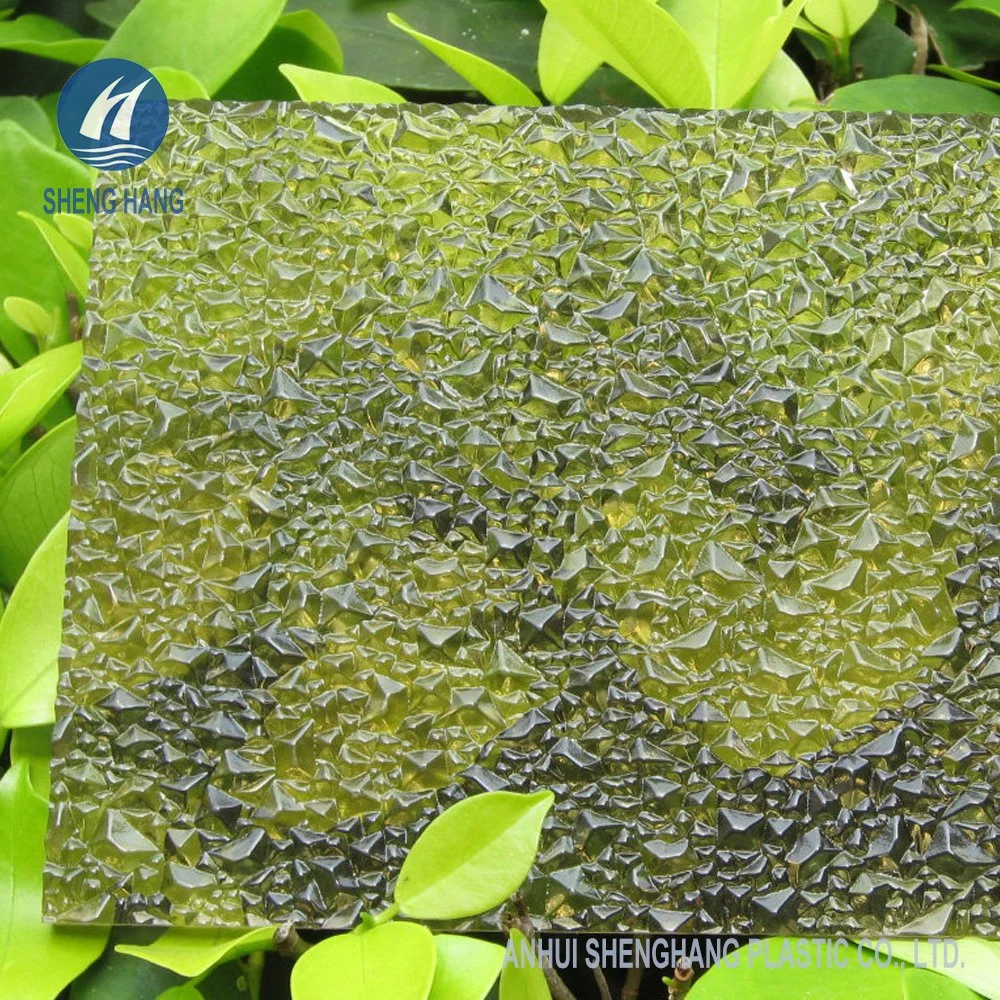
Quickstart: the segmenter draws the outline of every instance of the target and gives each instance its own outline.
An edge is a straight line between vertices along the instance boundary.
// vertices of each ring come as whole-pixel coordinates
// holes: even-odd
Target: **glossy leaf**
[[[552,792],[542,791],[529,795],[507,792],[494,792],[473,796],[450,807],[423,831],[403,863],[395,890],[395,898],[404,914],[419,919],[454,919],[482,913],[502,903],[522,884],[534,862],[543,822],[554,801]]]
[[[89,254],[93,240],[93,224],[90,219],[84,216],[69,213],[57,212],[52,217],[53,222],[61,234],[70,242],[85,254]]]
[[[539,41],[538,72],[542,91],[553,104],[565,103],[602,65],[602,58],[598,56],[550,12],[546,16]]]
[[[836,90],[825,106],[834,110],[872,112],[891,110],[913,114],[969,114],[980,112],[996,115],[1000,113],[1000,96],[978,87],[957,81],[917,75],[889,77],[852,84]]]
[[[971,937],[956,939],[958,961],[953,968],[945,967],[942,960],[943,952],[940,940],[934,947],[929,941],[914,939],[895,939],[891,941],[892,954],[901,960],[920,964],[962,984],[988,1000],[1000,1000],[1000,942]]]
[[[435,38],[471,51],[510,72],[533,88],[536,83],[536,57],[543,12],[537,0],[353,0],[289,0],[289,10],[314,9],[335,32],[344,50],[345,72],[395,88],[442,91],[466,91],[469,85],[445,63],[390,25],[385,15],[397,12]]]
[[[204,975],[213,967],[254,952],[268,950],[273,947],[274,929],[266,927],[245,931],[236,930],[184,928],[178,927],[169,929],[154,941],[145,945],[118,944],[116,951],[160,966],[187,978],[197,978]]]
[[[79,372],[83,347],[77,342],[56,348],[32,359],[20,367],[0,376],[0,454],[15,443],[48,412]]]
[[[782,7],[781,0],[672,0],[669,9],[690,39],[700,58],[708,78],[713,107],[735,107],[743,100],[773,63],[794,27],[805,0],[794,0],[786,7]]]
[[[433,935],[422,925],[393,921],[371,929],[329,938],[310,948],[294,965],[291,977],[292,1000],[310,1000],[331,995],[331,985],[336,984],[336,1000],[427,1000],[433,979],[436,962],[436,952]]]
[[[967,10],[976,10],[985,12],[1000,18],[1000,0],[960,0],[952,8],[953,11]]]
[[[27,565],[33,553],[69,508],[71,468],[74,455],[76,419],[70,418],[51,430],[24,452],[0,480],[0,580],[6,587],[12,587]]]
[[[501,973],[499,995],[500,1000],[550,1000],[551,995],[542,969],[520,957],[527,952],[522,950],[527,944],[526,938],[518,929],[511,929],[508,951],[512,950],[518,961],[505,962]]]
[[[299,10],[282,15],[266,39],[218,93],[218,98],[230,100],[290,99],[296,97],[294,89],[278,68],[283,64],[291,64],[326,72],[340,73],[343,69],[344,57],[337,37],[327,24],[312,10]]]
[[[64,590],[68,513],[52,529],[34,553],[13,591],[0,623],[0,728],[47,725],[53,721]]]
[[[873,961],[869,967],[864,967],[858,959],[859,947],[853,943],[845,943],[831,968],[824,963],[821,974],[812,962],[797,960],[798,939],[771,938],[756,947],[763,949],[752,953],[749,945],[731,954],[726,962],[712,967],[695,984],[688,995],[689,1000],[730,1000],[737,996],[742,1000],[771,1000],[778,995],[784,1000],[815,1000],[821,993],[823,1000],[940,1000],[976,1000],[975,993],[933,971],[912,969],[897,961],[885,968],[879,968]],[[811,950],[815,946],[806,941],[805,947]]]
[[[403,103],[405,99],[390,89],[372,81],[355,77],[318,71],[298,66],[281,64],[280,71],[293,85],[299,97],[304,101],[334,103]]]
[[[0,22],[0,50],[11,50],[78,65],[82,65],[98,57],[104,46],[104,40],[83,37],[59,21],[42,15],[34,14],[25,14],[15,19]]]
[[[36,227],[66,275],[81,301],[86,299],[89,270],[87,261],[79,252],[53,224],[29,212],[18,212],[21,218],[32,223]]]
[[[202,82],[210,93],[217,91],[250,56],[266,37],[282,12],[285,0],[240,0],[239,4],[226,0],[198,0],[197,4],[183,0],[141,0],[115,31],[102,53],[102,58],[126,58],[147,66],[166,66],[189,72]]]
[[[851,63],[866,80],[889,76],[909,74],[912,70],[917,53],[916,45],[911,36],[893,23],[880,16],[876,16],[869,20],[851,41],[850,52]]]
[[[705,108],[712,104],[712,88],[696,48],[675,18],[648,0],[542,0],[543,5],[600,58],[640,85],[665,107]]]
[[[87,14],[96,21],[112,29],[117,28],[140,0],[92,0],[93,2],[85,3],[84,8]]]
[[[745,100],[744,106],[748,108],[760,108],[777,111],[806,110],[815,107],[817,102],[811,83],[793,59],[782,50]]]
[[[51,1000],[101,954],[108,935],[109,927],[57,928],[41,922],[42,871],[44,860],[44,840],[48,809],[47,802],[33,789],[27,760],[16,760],[0,781],[0,996],[20,1000]]]
[[[504,958],[504,949],[500,945],[466,936],[441,934],[434,937],[437,955],[433,982],[428,1000],[484,1000],[499,976]]]
[[[856,34],[875,13],[879,5],[879,0],[807,0],[804,10],[805,16],[814,24],[835,38],[846,40]]]
[[[161,993],[157,996],[156,1000],[204,1000],[203,995],[196,985],[188,983],[177,986],[171,987]]]
[[[523,83],[509,72],[472,53],[443,42],[419,31],[396,15],[388,14],[389,22],[416,40],[453,69],[475,89],[484,95],[492,104],[505,105],[537,106],[541,103],[535,94]]]
[[[10,746],[10,758],[12,763],[26,762],[32,787],[36,793],[44,799],[48,801],[50,788],[50,766],[52,747],[52,725],[17,728],[12,734]]]
[[[32,300],[9,295],[3,302],[4,311],[9,319],[20,329],[29,334],[41,345],[51,343],[60,326],[60,315],[56,309],[51,312]]]
[[[42,144],[50,148],[55,147],[55,132],[44,110],[38,102],[32,98],[19,96],[0,97],[0,120],[9,120],[18,124]]]
[[[204,85],[196,76],[189,72],[168,67],[161,66],[149,69],[156,78],[163,88],[168,100],[178,100],[208,99],[210,95]]]
[[[0,160],[4,165],[4,177],[0,189],[0,219],[4,232],[4,244],[0,259],[0,301],[9,296],[28,298],[48,309],[58,308],[61,316],[65,315],[67,282],[61,270],[37,229],[16,215],[18,211],[40,211],[45,188],[84,186],[90,182],[90,171],[82,164],[49,148],[12,121],[0,121]],[[15,361],[23,362],[37,353],[33,339],[15,326],[5,313],[0,313],[0,341]]]

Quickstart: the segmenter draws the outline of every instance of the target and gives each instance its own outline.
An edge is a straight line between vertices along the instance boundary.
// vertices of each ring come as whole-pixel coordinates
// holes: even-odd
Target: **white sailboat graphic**
[[[119,77],[106,87],[94,100],[85,115],[79,130],[81,136],[97,142],[98,146],[86,147],[73,147],[73,151],[83,160],[98,168],[105,168],[134,165],[143,161],[152,150],[131,141],[132,120],[140,95],[153,77],[148,78],[129,91],[116,95],[112,94],[124,77]],[[108,131],[110,136],[120,142],[101,142],[107,118],[117,109]]]

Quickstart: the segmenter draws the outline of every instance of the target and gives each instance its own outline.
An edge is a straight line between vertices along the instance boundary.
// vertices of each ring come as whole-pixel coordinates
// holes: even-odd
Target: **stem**
[[[623,988],[622,995],[622,1000],[638,1000],[645,969],[643,965],[637,962],[628,972],[626,978]]]
[[[613,1000],[611,992],[605,976],[600,966],[595,966],[593,970],[600,994],[602,1000]]]
[[[261,1000],[261,992],[265,959],[265,954],[261,952],[253,952],[247,956],[246,964],[248,983],[248,989],[251,1000]]]
[[[917,50],[911,74],[918,75],[924,75],[927,69],[929,52],[929,31],[928,22],[919,8],[914,7],[909,10],[911,23],[911,34]]]
[[[372,917],[371,920],[372,926],[378,926],[388,922],[398,915],[400,908],[399,903],[395,901],[379,914]]]
[[[506,914],[501,922],[504,929],[508,930],[513,927],[519,930],[528,941],[533,941],[536,935],[536,931],[521,893],[515,895],[514,900],[516,915]],[[543,966],[542,970],[553,1000],[576,1000],[574,995],[565,984],[556,970],[547,966]]]
[[[283,958],[298,959],[312,946],[302,939],[291,922],[288,922],[279,926],[274,933],[274,944],[276,952]]]

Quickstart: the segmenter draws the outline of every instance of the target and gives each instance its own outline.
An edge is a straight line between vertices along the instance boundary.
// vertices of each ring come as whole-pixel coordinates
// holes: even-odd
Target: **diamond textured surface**
[[[76,473],[45,895],[46,915],[64,921],[351,924],[362,906],[383,902],[408,843],[448,803],[483,789],[551,787],[558,798],[526,896],[534,913],[558,926],[606,930],[999,933],[1000,571],[998,125],[986,119],[418,107],[192,106],[180,107],[147,182],[185,188],[186,213],[173,218],[112,215],[98,219]]]

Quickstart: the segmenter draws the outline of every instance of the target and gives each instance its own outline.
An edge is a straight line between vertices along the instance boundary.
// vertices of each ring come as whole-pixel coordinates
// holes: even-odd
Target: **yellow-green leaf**
[[[529,795],[507,792],[491,792],[470,797],[448,808],[423,831],[403,863],[395,890],[395,898],[404,914],[419,919],[455,919],[483,913],[502,903],[522,884],[534,862],[543,822],[554,801],[552,792],[542,791]]]
[[[274,929],[266,927],[246,931],[217,928],[205,929],[176,927],[169,929],[148,945],[117,944],[115,950],[162,967],[188,978],[199,978],[213,967],[254,952],[269,950],[273,947]]]
[[[292,1000],[312,1000],[335,996],[341,1000],[426,1000],[432,985],[436,962],[434,938],[426,928],[417,924],[393,921],[370,929],[326,939],[310,948],[293,966],[291,980]]]
[[[68,517],[67,513],[53,528],[34,553],[12,593],[7,607],[0,621],[0,728],[46,725],[54,721],[54,705],[58,670],[57,661],[60,648]]]
[[[39,14],[25,14],[15,19],[0,22],[0,50],[6,49],[78,65],[82,65],[96,58],[105,45],[104,40],[83,37],[57,20]]]
[[[405,103],[405,98],[389,88],[362,78],[319,71],[289,64],[283,64],[279,67],[281,72],[291,83],[302,100],[310,102],[341,103]]]
[[[512,74],[479,56],[434,38],[417,30],[395,14],[389,13],[387,17],[391,24],[408,34],[449,66],[491,102],[498,105],[538,106],[541,102],[529,87]]]
[[[178,100],[208,99],[210,95],[202,82],[193,74],[187,71],[164,66],[159,66],[149,70],[156,78],[163,88],[168,100]]]
[[[497,944],[466,936],[441,934],[434,937],[437,954],[437,959],[433,982],[428,1000],[484,1000],[500,974],[504,958],[504,949]]]
[[[665,107],[705,108],[711,106],[712,91],[698,52],[677,20],[650,0],[542,0],[543,5],[592,52],[638,84]]]
[[[539,42],[538,71],[541,88],[546,97],[554,104],[565,103],[601,66],[603,60],[549,11],[544,21]]]
[[[54,927],[41,921],[42,875],[45,856],[44,841],[49,804],[32,787],[28,759],[17,759],[0,781],[0,997],[16,1000],[51,1000],[95,960],[103,950],[110,930],[108,926],[79,928]]]
[[[519,930],[512,928],[508,945],[508,956],[501,972],[499,996],[501,1000],[550,1000],[551,995],[542,969],[528,958],[531,953],[527,940]]]
[[[18,212],[19,216],[35,225],[70,281],[76,293],[82,301],[86,299],[89,270],[87,261],[54,225],[28,212]]]
[[[807,0],[804,10],[805,16],[815,25],[835,38],[846,40],[855,35],[875,13],[879,5],[879,0]]]

